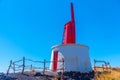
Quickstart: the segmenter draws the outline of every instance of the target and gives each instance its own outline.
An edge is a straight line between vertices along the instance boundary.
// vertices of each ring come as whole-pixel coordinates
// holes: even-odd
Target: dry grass
[[[120,80],[120,69],[112,69],[111,72],[100,72],[96,73],[95,79],[96,78],[95,80]]]

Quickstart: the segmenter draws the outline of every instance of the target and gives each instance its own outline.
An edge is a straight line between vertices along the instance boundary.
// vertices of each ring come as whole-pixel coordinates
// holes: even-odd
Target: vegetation
[[[112,68],[110,72],[104,71],[105,72],[101,72],[99,71],[95,73],[95,80],[120,80],[120,68]]]

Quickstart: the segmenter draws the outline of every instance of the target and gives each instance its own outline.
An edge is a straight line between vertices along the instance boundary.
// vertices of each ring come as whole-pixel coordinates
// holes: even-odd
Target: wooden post
[[[94,58],[94,71],[96,71],[96,60]]]
[[[43,71],[43,76],[45,74],[45,70],[46,64],[46,60],[44,58],[44,64],[43,68],[44,66]]]
[[[63,74],[64,72],[64,59],[62,57],[63,69]]]
[[[62,61],[63,65],[62,63],[63,66],[62,71],[61,80],[63,80],[64,76],[63,73],[64,75],[64,59],[62,57]]]
[[[15,75],[15,63],[13,61],[13,69]]]
[[[23,57],[23,63],[22,74],[24,74],[25,62],[25,57]]]
[[[30,71],[32,71],[33,70],[32,63],[30,66]]]
[[[110,73],[111,73],[112,68],[109,63]]]
[[[9,74],[9,70],[10,70],[12,64],[12,60],[11,59],[10,64],[7,71],[7,76]]]

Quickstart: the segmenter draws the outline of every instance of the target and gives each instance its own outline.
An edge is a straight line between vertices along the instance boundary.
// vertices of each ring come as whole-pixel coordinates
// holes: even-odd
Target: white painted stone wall
[[[65,64],[65,71],[74,71],[87,72],[92,71],[92,70],[89,54],[89,50],[88,46],[83,45],[79,44],[68,44],[66,45],[62,44],[60,45],[54,46],[52,49],[51,61],[53,61],[53,52],[56,51],[57,51],[63,55],[65,63],[64,66]],[[61,65],[59,62],[58,64],[58,69],[62,68],[61,67]],[[52,62],[50,65],[50,69],[52,69]]]

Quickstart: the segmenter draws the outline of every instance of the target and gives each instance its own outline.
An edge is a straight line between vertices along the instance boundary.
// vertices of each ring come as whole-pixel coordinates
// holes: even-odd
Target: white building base
[[[52,47],[52,50],[51,61],[53,61],[53,55],[55,51],[58,51],[58,60],[62,61],[62,58],[64,58],[64,67],[65,71],[79,71],[85,73],[83,72],[88,72],[92,71],[92,70],[89,54],[89,50],[88,46],[83,45],[79,44],[67,44],[67,45],[62,44],[60,45],[59,45]],[[60,62],[58,62],[57,65],[57,69],[62,69],[63,67],[62,63]],[[53,70],[53,65],[55,64],[51,63],[50,65],[50,69]],[[60,70],[57,70],[58,73]]]

